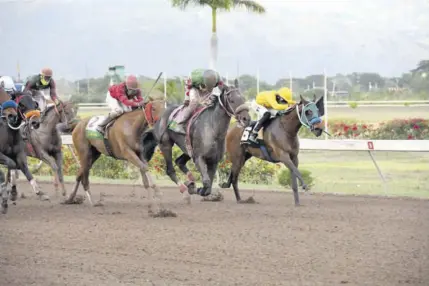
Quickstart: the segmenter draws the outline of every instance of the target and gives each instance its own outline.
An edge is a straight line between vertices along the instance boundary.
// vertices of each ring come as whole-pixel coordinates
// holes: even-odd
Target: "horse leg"
[[[163,142],[159,146],[164,158],[166,165],[166,172],[170,179],[178,185],[181,193],[184,193],[188,191],[188,187],[182,182],[178,179],[173,165],[172,154],[172,144]]]
[[[56,175],[57,180],[61,186],[62,193],[62,197],[63,195],[65,197],[67,194],[64,182],[64,176],[62,167],[63,161],[63,155],[62,151],[58,151],[60,152],[55,153],[53,157],[54,157],[57,167],[58,167],[57,172],[57,177]]]
[[[295,176],[300,181],[303,188],[305,190],[307,189],[307,185],[305,184],[301,174],[292,159],[290,155],[286,153],[285,153],[280,156],[280,161],[290,170],[291,174],[291,176]],[[296,184],[295,185],[292,186],[294,195],[295,206],[299,206],[300,204],[299,199],[298,188]],[[291,182],[293,183],[295,180],[295,184],[296,183],[296,179]],[[296,161],[297,165],[298,161]]]
[[[30,171],[33,173],[35,173],[39,171],[43,164],[43,162],[41,159],[38,164]]]
[[[57,196],[58,194],[58,189],[59,175],[58,177],[59,170],[61,165],[58,165],[55,159],[50,156],[46,151],[42,150],[39,151],[39,152],[41,160],[48,165],[49,165],[52,170],[54,174],[54,182],[55,192]],[[65,196],[65,194],[62,195]]]
[[[85,146],[77,146],[79,160],[80,166],[76,176],[76,181],[72,191],[68,198],[64,202],[64,204],[74,204],[76,195],[79,188],[80,182],[83,186],[83,179],[85,174],[88,173],[89,178],[89,172],[94,162],[98,159],[101,154],[94,148],[89,144]],[[94,206],[90,192],[89,191],[86,194],[91,206]],[[89,180],[86,181],[89,187]]]
[[[195,161],[198,168],[200,172],[202,177],[203,187],[197,189],[197,193],[202,196],[206,196],[210,195],[211,191],[211,180],[209,174],[209,172],[206,160],[201,156],[198,156]]]
[[[191,158],[190,156],[184,153],[178,157],[175,161],[175,163],[179,168],[187,177],[187,179],[191,182],[195,182],[195,178],[192,173],[187,167],[186,165],[187,163]]]
[[[23,151],[22,153],[18,154],[16,162],[18,167],[23,173],[29,182],[32,187],[35,194],[39,196],[40,199],[44,201],[46,200],[50,200],[49,197],[42,192],[36,181],[30,172],[27,163],[27,157],[26,155]]]
[[[240,195],[238,185],[238,181],[241,169],[244,166],[248,159],[249,159],[253,156],[249,153],[246,153],[245,155],[238,160],[233,165],[231,169],[231,179],[237,203],[253,203],[255,202],[253,198],[254,197],[250,197],[244,201],[242,201]]]
[[[3,214],[6,214],[8,210],[8,198],[9,196],[7,188],[7,181],[3,172],[0,169],[0,192],[2,200],[1,205]]]
[[[124,150],[123,157],[130,162],[135,166],[140,169],[144,186],[148,193],[149,207],[149,214],[156,217],[159,216],[175,216],[175,214],[165,209],[162,202],[162,194],[159,188],[155,183],[148,171],[148,165],[146,161],[141,159],[137,156],[135,152],[128,148]],[[153,212],[154,199],[153,194],[151,189],[153,189],[159,201],[158,204],[156,213]]]
[[[7,175],[6,183],[10,185],[11,186],[11,190],[10,197],[11,201],[16,201],[18,196],[17,187],[16,188],[16,183],[18,172],[18,170],[12,170],[8,168]]]
[[[89,201],[92,206],[102,206],[101,202],[100,202],[96,204],[93,203],[92,196],[90,190],[90,185],[89,178],[90,170],[95,162],[100,157],[101,153],[96,150],[95,148],[91,148],[88,160],[86,165],[83,165],[82,175],[81,180],[82,178],[82,185]]]
[[[296,206],[300,205],[298,191],[297,176],[292,172],[290,172],[291,182],[294,198],[295,204]],[[298,156],[294,155],[292,155],[290,156],[291,160],[296,167],[297,169],[299,164]]]
[[[204,198],[203,197],[203,201],[212,201],[216,202],[224,200],[223,199],[223,195],[218,191],[220,190],[216,189],[212,192],[212,186],[217,169],[218,163],[219,162],[209,162],[207,165],[207,169],[208,175],[210,179],[210,184],[209,189],[210,193],[211,194]]]

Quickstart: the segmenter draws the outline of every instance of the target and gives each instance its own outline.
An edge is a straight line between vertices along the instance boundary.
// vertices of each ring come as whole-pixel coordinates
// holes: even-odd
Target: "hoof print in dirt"
[[[215,195],[211,194],[207,196],[202,198],[201,201],[206,202],[219,202],[224,200],[224,199],[223,195],[219,193],[220,194]]]
[[[82,204],[84,202],[85,198],[85,197],[80,195],[76,195],[72,200],[68,199],[60,203],[62,204],[66,204],[70,205],[77,204]]]
[[[260,204],[252,197],[250,197],[245,200],[241,200],[237,202],[240,204]]]
[[[163,209],[156,213],[149,213],[150,217],[154,218],[158,218],[173,217],[177,217],[177,214],[172,211]]]

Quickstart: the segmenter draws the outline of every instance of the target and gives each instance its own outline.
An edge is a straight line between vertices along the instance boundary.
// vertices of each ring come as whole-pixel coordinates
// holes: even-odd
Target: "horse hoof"
[[[307,184],[303,184],[302,186],[303,190],[307,191],[308,189],[308,188]]]
[[[197,194],[198,194],[203,197],[206,197],[210,195],[211,193],[211,191],[209,190],[204,191],[204,188],[198,188],[197,190]]]
[[[16,201],[18,196],[18,192],[17,191],[16,186],[12,186],[12,188],[10,194],[10,200],[12,201]]]
[[[185,182],[185,184],[187,187],[187,189],[188,193],[192,195],[192,194],[196,194],[197,193],[195,187],[195,183],[193,182]]]
[[[2,214],[7,214],[8,210],[8,206],[7,202],[8,201],[2,203]]]

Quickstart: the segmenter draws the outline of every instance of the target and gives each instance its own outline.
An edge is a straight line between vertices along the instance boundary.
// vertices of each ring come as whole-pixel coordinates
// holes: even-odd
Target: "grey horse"
[[[63,102],[57,106],[53,105],[48,107],[43,113],[39,128],[35,130],[30,130],[29,134],[26,134],[26,140],[25,148],[27,156],[36,158],[49,165],[53,171],[55,179],[54,184],[56,193],[58,193],[59,185],[61,185],[62,196],[66,196],[66,191],[64,183],[64,178],[62,170],[63,159],[62,146],[62,142],[60,132],[67,130],[69,125],[73,124],[76,119],[78,109],[72,102],[68,101],[67,102]],[[18,192],[16,185],[16,180],[18,176],[18,172],[15,170],[8,170],[8,178],[10,178],[12,187],[11,194],[11,200],[16,201]],[[37,171],[42,166],[39,164],[33,172]]]
[[[198,111],[190,120],[188,124],[188,130],[186,135],[174,132],[168,128],[168,123],[170,116],[179,106],[175,105],[168,107],[160,119],[155,125],[153,130],[145,134],[142,139],[145,150],[145,156],[148,162],[151,158],[158,144],[166,163],[166,174],[178,185],[186,200],[190,203],[190,194],[198,194],[204,197],[211,195],[214,176],[217,170],[218,162],[224,157],[224,151],[225,137],[232,117],[235,117],[241,125],[248,126],[250,120],[249,109],[245,102],[245,98],[240,93],[237,80],[236,79],[233,87],[222,85],[220,87],[221,93],[214,105]],[[184,183],[180,182],[173,167],[172,149],[175,143],[183,153],[174,161],[183,173],[187,175],[188,181]],[[195,164],[202,177],[203,187],[196,189],[194,176],[185,165],[192,158]],[[209,200],[219,200],[223,197],[219,193],[205,199]]]

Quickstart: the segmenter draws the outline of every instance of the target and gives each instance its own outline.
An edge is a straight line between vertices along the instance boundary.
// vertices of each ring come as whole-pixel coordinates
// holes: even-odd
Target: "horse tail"
[[[155,152],[155,150],[158,144],[158,142],[155,136],[154,131],[153,129],[144,133],[141,140],[141,144],[143,148],[143,158],[147,161],[145,162],[150,162]]]

